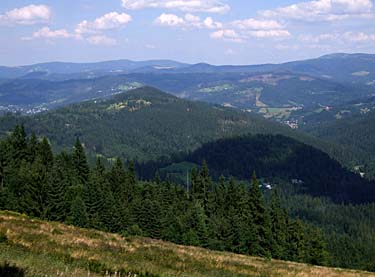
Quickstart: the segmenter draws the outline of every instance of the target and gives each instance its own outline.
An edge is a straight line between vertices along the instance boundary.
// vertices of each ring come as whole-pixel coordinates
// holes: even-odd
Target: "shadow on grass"
[[[16,266],[11,265],[7,262],[5,262],[0,264],[0,276],[5,277],[21,277],[25,276],[25,274],[24,269],[20,268],[19,268]]]

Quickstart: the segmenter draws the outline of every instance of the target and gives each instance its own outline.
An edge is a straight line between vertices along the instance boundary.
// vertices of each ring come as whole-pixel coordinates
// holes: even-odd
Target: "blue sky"
[[[249,0],[73,0],[57,1],[53,0],[14,0],[0,2],[0,65],[20,65],[40,62],[59,61],[87,62],[116,59],[144,60],[149,59],[172,59],[188,63],[206,62],[214,64],[253,64],[285,61],[315,57],[332,52],[358,52],[375,53],[375,3],[371,0],[316,0],[312,1],[282,0],[253,1]]]

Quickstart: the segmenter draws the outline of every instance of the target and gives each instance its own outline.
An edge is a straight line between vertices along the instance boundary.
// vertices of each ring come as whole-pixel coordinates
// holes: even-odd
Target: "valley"
[[[309,274],[337,274],[335,270],[281,262],[276,259],[360,270],[374,271],[374,235],[375,169],[373,139],[374,92],[371,60],[374,56],[337,54],[309,60],[276,65],[242,66],[214,66],[207,64],[192,65],[165,60],[141,62],[119,61],[89,64],[53,63],[0,70],[0,208],[79,227],[96,229],[117,234],[98,233],[23,217],[22,222],[40,222],[41,226],[60,226],[64,233],[74,232],[75,236],[104,236],[118,239],[118,248],[125,243],[143,245],[134,257],[143,263],[130,269],[150,277],[184,271],[193,276],[245,276],[249,274],[275,276],[289,272],[294,276]],[[113,255],[105,246],[99,253],[79,244],[86,252],[78,255],[79,249],[63,254],[50,253],[51,271],[60,270],[68,264],[78,272],[89,270],[99,275],[105,271],[128,270],[131,257],[124,263],[107,261],[102,255]],[[42,238],[24,237],[22,229],[15,229],[14,233],[6,232],[5,237],[16,244],[0,243],[12,254],[0,257],[34,273],[39,271],[28,262],[39,258],[41,253],[27,246],[30,240],[36,243]],[[194,259],[180,263],[183,268],[173,268],[152,257],[160,252],[174,260],[182,258],[171,249],[180,249],[184,253],[191,251],[192,247],[208,259],[224,259],[220,255],[236,260],[236,266],[219,265],[207,268]],[[17,226],[20,215],[10,212],[1,212],[0,229]],[[354,60],[359,61],[350,71],[336,68]],[[240,256],[223,252],[206,252],[216,250],[263,257]],[[367,274],[336,269],[342,274]],[[256,260],[260,263],[249,267]]]

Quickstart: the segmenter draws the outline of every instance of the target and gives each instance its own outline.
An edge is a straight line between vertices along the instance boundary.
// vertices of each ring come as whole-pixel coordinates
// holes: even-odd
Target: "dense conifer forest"
[[[78,138],[71,153],[63,152],[54,156],[47,138],[40,139],[33,135],[29,137],[25,134],[23,126],[17,126],[8,138],[1,142],[1,180],[1,193],[0,208],[17,211],[39,218],[64,222],[77,226],[121,233],[125,235],[137,235],[166,240],[182,244],[206,247],[212,249],[316,264],[328,264],[329,256],[321,231],[298,220],[291,219],[282,207],[277,192],[273,193],[271,201],[267,204],[264,198],[257,179],[254,172],[249,189],[240,183],[222,178],[217,184],[212,181],[207,166],[203,165],[202,170],[193,170],[191,188],[188,192],[180,186],[161,181],[157,176],[153,182],[137,182],[134,163],[129,163],[126,167],[118,158],[109,169],[105,168],[100,158],[93,169],[89,167],[83,147]]]

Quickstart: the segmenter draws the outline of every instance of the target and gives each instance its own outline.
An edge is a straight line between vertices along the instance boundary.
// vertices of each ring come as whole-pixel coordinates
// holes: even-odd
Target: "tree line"
[[[270,203],[266,202],[254,172],[250,187],[231,179],[220,178],[218,183],[212,182],[207,165],[203,164],[202,168],[191,172],[191,186],[188,191],[178,185],[162,181],[157,175],[151,183],[137,180],[134,163],[123,164],[119,158],[109,168],[105,167],[102,160],[98,158],[93,169],[89,166],[82,143],[77,139],[71,153],[64,152],[54,155],[46,138],[38,139],[35,135],[27,136],[22,125],[18,125],[8,137],[0,142],[0,208],[11,210],[44,219],[63,222],[77,226],[130,235],[137,235],[166,240],[180,244],[200,246],[216,250],[222,250],[251,255],[324,265],[329,263],[329,256],[323,236],[320,230],[301,221],[292,219],[280,203],[278,193],[274,190]]]

